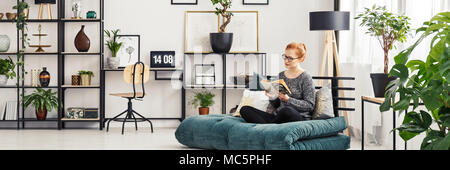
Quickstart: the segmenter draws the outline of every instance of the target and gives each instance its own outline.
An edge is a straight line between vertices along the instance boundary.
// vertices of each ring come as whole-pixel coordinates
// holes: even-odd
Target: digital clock
[[[175,68],[175,51],[151,51],[150,54],[150,67],[153,68]]]

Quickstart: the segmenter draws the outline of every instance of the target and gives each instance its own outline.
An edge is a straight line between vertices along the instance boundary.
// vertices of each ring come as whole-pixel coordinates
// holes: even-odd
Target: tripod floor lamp
[[[335,66],[336,74],[337,78],[341,76],[341,74],[338,59],[339,59],[339,55],[337,46],[337,42],[335,34],[335,31],[344,30],[349,30],[350,12],[332,11],[318,11],[316,12],[310,12],[310,31],[325,31],[325,38],[324,47],[322,55],[322,59],[320,71],[320,76],[324,76],[333,77],[334,73],[333,65]],[[347,112],[344,112],[344,116],[348,124],[348,119]],[[319,81],[319,86],[323,86],[323,81]],[[343,91],[340,91],[340,96],[344,97]],[[340,87],[342,87],[342,82],[338,81]],[[347,127],[346,134],[349,135],[349,130]],[[345,102],[342,102],[342,103],[345,108]],[[325,70],[327,70],[327,74],[325,74]]]

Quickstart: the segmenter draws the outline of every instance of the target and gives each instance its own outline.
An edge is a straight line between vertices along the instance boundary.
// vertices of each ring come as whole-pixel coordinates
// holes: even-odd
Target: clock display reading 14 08
[[[175,51],[151,51],[150,54],[150,67],[153,68],[175,68]]]

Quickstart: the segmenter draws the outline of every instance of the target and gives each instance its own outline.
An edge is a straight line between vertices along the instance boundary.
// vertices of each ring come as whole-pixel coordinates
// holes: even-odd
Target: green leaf
[[[436,145],[433,148],[433,150],[449,150],[450,148],[450,135],[447,135],[446,137],[438,141],[436,141]]]
[[[397,64],[393,66],[389,74],[389,76],[394,76],[400,78],[400,83],[402,84],[408,79],[409,73],[408,69],[405,65],[401,64]]]
[[[450,60],[448,60],[443,64],[442,64],[440,68],[440,72],[442,76],[445,76],[446,73],[448,73],[446,72],[450,70]]]
[[[444,134],[440,131],[432,130],[428,132],[426,136],[423,140],[421,145],[421,149],[424,150],[430,150],[434,149],[435,145],[444,138]]]

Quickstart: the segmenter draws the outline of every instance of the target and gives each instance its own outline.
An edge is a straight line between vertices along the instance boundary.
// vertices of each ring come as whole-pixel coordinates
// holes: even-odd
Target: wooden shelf
[[[24,53],[24,55],[58,55],[58,52],[44,52],[40,53],[36,52],[26,52],[28,53]]]
[[[186,85],[186,89],[192,88],[191,89],[197,88],[200,89],[200,88],[215,89],[219,89],[224,87],[224,85],[223,84],[220,84],[216,85]]]
[[[100,85],[92,85],[88,86],[74,85],[63,85],[60,87],[65,88],[100,88]]]
[[[0,53],[0,55],[17,55],[19,53]]]
[[[86,52],[63,52],[60,54],[65,55],[102,55],[102,53],[98,53]]]
[[[183,71],[183,69],[181,68],[150,68],[150,71]]]
[[[61,121],[68,122],[95,122],[101,120],[98,118],[86,118],[76,119],[62,118]]]
[[[99,19],[78,19],[64,18],[66,19],[61,19],[61,21],[66,22],[103,22],[103,20]]]

